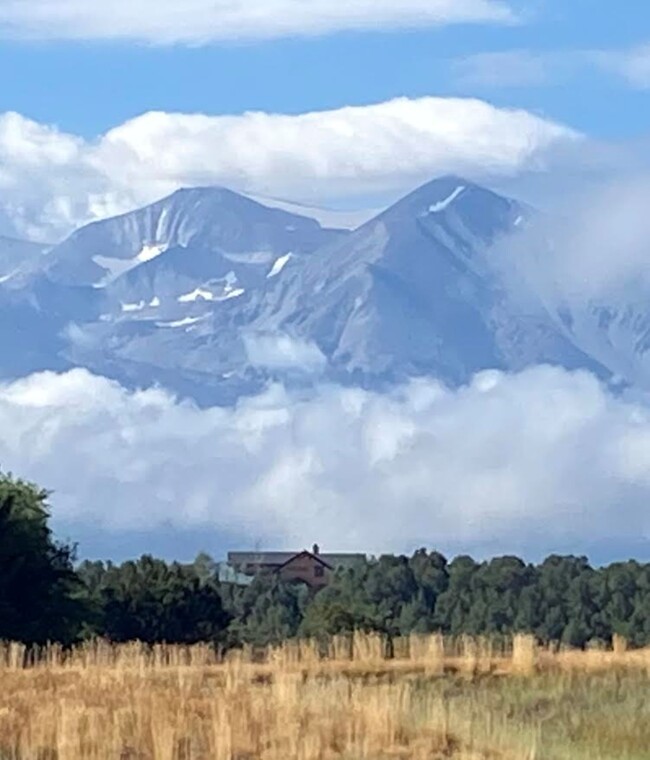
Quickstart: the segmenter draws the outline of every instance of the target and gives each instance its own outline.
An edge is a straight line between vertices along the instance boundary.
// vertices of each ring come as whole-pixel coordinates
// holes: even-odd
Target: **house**
[[[365,561],[366,557],[362,554],[345,554],[321,553],[318,545],[314,545],[311,551],[287,552],[228,552],[228,566],[236,573],[250,578],[260,574],[278,574],[282,580],[287,581],[303,582],[313,588],[321,588],[327,585],[332,573],[342,567],[349,567],[359,562]]]

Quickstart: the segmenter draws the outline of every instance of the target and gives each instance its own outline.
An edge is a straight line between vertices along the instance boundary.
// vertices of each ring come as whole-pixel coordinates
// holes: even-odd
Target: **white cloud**
[[[557,61],[557,56],[549,53],[539,53],[524,49],[495,52],[477,53],[452,61],[452,68],[457,84],[466,87],[503,87],[507,88],[526,87],[545,85],[554,78]]]
[[[328,361],[315,343],[297,339],[285,334],[269,333],[261,333],[244,333],[243,338],[248,359],[253,366],[263,367],[271,369],[289,369],[294,368],[302,372],[322,370]]]
[[[558,330],[563,333],[588,356],[597,361],[613,374],[645,392],[650,391],[650,318],[647,311],[650,298],[650,273],[648,266],[650,227],[647,199],[650,194],[650,175],[640,173],[597,182],[572,196],[563,183],[556,184],[562,191],[558,198],[561,202],[555,213],[534,215],[518,228],[517,232],[495,249],[490,259],[505,279],[505,291],[529,314],[541,313],[544,319],[553,318]]]
[[[498,252],[499,262],[505,269],[513,269],[538,293],[559,303],[584,306],[593,299],[616,301],[623,299],[631,301],[640,294],[650,292],[650,274],[648,267],[650,224],[647,200],[650,194],[650,177],[641,175],[592,183],[572,197],[566,199],[553,217],[542,215],[532,219]],[[515,293],[521,288],[514,284]]]
[[[640,89],[650,89],[650,44],[648,44],[626,50],[612,51],[604,51],[594,54],[595,61],[603,67],[612,71],[625,78],[631,86]]]
[[[541,50],[519,49],[478,53],[452,60],[451,67],[457,84],[465,87],[509,88],[543,86],[551,84],[566,83],[580,75],[584,76],[594,72],[608,72],[622,78],[632,87],[640,89],[650,89],[650,43],[630,48],[612,49],[587,49]]]
[[[542,169],[551,153],[579,139],[574,131],[525,111],[498,108],[479,100],[444,98],[400,99],[373,105],[291,116],[256,112],[235,116],[149,113],[121,125],[91,142],[11,113],[0,116],[0,208],[5,208],[21,233],[50,237],[60,235],[76,224],[124,211],[154,200],[184,185],[220,184],[255,193],[316,203],[371,193],[403,191],[438,174],[453,172],[476,177],[513,175],[522,170]]]
[[[57,521],[120,530],[175,528],[241,532],[265,544],[308,545],[316,535],[325,546],[354,549],[399,550],[422,544],[542,554],[572,544],[576,552],[606,539],[629,546],[650,535],[650,412],[641,406],[610,396],[591,375],[540,366],[515,375],[483,372],[468,386],[452,392],[431,381],[416,381],[388,395],[325,386],[310,399],[296,400],[278,387],[229,409],[200,410],[157,391],[133,393],[80,369],[63,375],[42,374],[0,387],[1,464],[54,490],[54,510]]]
[[[399,0],[350,0],[344,3],[337,0],[183,0],[114,0],[110,3],[81,0],[3,0],[0,6],[0,35],[10,38],[47,39],[123,39],[163,44],[181,43],[198,44],[220,41],[275,38],[300,35],[315,35],[348,30],[402,29],[460,23],[516,23],[516,17],[506,0]]]

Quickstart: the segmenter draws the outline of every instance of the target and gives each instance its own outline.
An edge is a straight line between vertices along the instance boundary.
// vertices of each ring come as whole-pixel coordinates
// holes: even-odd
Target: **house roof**
[[[246,565],[250,564],[261,565],[282,565],[295,556],[299,552],[228,552],[228,562],[235,565]]]
[[[294,555],[286,562],[277,569],[281,569],[291,564],[293,561],[303,557],[309,557],[328,569],[331,570],[334,568],[324,559],[323,555],[313,553],[306,550]]]
[[[305,551],[287,552],[228,552],[228,562],[233,565],[251,565],[282,566],[296,557],[305,553]],[[366,557],[364,554],[328,553],[320,553],[316,556],[325,564],[333,568],[350,565],[360,561],[365,561]]]

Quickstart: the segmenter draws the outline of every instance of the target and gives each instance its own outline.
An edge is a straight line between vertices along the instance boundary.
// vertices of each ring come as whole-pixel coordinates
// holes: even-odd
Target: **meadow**
[[[650,650],[628,650],[622,638],[615,641],[613,649],[578,651],[536,647],[533,637],[517,636],[511,642],[415,635],[388,643],[378,635],[356,635],[323,642],[293,641],[266,650],[249,648],[222,654],[211,647],[146,646],[138,643],[113,646],[98,640],[68,651],[55,646],[38,650],[7,644],[0,648],[0,760],[330,760],[648,760],[650,750]]]

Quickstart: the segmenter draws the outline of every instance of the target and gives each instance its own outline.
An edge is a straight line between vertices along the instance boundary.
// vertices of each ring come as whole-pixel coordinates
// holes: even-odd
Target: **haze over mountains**
[[[650,344],[650,320],[645,312],[596,300],[577,306],[549,296],[548,285],[538,291],[527,276],[525,298],[514,277],[504,276],[502,250],[526,244],[523,232],[536,218],[535,210],[457,177],[443,177],[420,188],[355,230],[329,229],[312,218],[264,204],[222,188],[188,188],[141,210],[86,226],[55,246],[0,239],[0,371],[6,379],[45,369],[62,370],[78,365],[134,388],[160,384],[204,404],[228,404],[276,379],[299,388],[324,379],[378,389],[414,376],[432,376],[456,387],[484,368],[519,370],[542,362],[592,370],[605,379],[615,375],[644,388],[650,377],[644,357]]]

